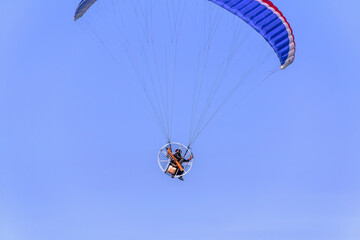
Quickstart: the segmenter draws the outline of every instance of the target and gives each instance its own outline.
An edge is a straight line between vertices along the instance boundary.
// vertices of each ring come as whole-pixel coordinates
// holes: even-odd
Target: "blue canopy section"
[[[74,21],[75,21],[81,17],[83,16],[83,14],[98,0],[82,0],[79,4],[75,12]]]
[[[280,11],[270,1],[264,0],[209,0],[212,2],[229,11],[239,17],[247,23],[264,37],[274,50],[279,58],[282,68],[283,69],[290,65],[294,59],[295,45],[294,40],[290,26]]]

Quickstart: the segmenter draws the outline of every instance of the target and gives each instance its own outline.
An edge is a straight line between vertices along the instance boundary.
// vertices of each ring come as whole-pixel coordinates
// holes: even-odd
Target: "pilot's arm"
[[[184,162],[190,162],[193,158],[193,154],[191,154],[190,158],[188,160],[184,159]]]

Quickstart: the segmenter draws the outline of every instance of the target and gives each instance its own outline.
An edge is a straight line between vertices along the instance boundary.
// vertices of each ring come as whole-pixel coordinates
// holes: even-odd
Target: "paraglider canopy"
[[[82,0],[79,4],[75,12],[74,19],[74,21],[78,20],[81,16],[82,17],[85,13],[97,0]]]
[[[281,66],[282,71],[293,62],[295,58],[295,42],[293,32],[288,21],[280,10],[269,0],[209,0],[232,13],[244,21],[260,34],[270,45],[278,56]],[[82,0],[79,4],[75,12],[74,21],[82,17],[85,13],[97,0]]]

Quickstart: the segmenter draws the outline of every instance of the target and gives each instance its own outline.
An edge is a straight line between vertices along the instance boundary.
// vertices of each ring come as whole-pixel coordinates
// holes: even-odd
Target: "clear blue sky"
[[[196,161],[193,169],[184,182],[171,180],[159,171],[156,160],[157,151],[165,143],[143,94],[137,85],[118,80],[119,73],[125,79],[127,72],[118,68],[111,57],[72,20],[77,1],[13,1],[0,1],[0,240],[145,239],[177,239],[318,240],[360,240],[360,80],[359,76],[360,54],[359,1],[322,0],[314,1],[274,1],[289,19],[295,32],[297,47],[296,61],[285,71],[277,73],[241,103],[230,102],[224,115],[220,114],[194,146]]]

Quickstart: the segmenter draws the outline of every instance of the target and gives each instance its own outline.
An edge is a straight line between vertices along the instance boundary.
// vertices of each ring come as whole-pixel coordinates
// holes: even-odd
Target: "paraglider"
[[[188,173],[191,169],[193,162],[194,157],[192,152],[188,148],[183,145],[179,143],[168,143],[160,149],[158,156],[158,163],[162,171],[173,178],[177,178],[183,181],[183,176]],[[173,148],[177,150],[173,153]]]
[[[91,19],[98,19],[105,22],[99,26],[86,23],[90,30],[113,56],[124,56],[116,53],[101,38],[103,32],[113,24],[113,29],[106,32],[111,36],[109,42],[119,42],[123,45],[154,114],[159,124],[160,129],[166,138],[167,144],[159,150],[158,163],[162,171],[171,177],[183,180],[183,176],[189,172],[193,164],[192,145],[231,96],[244,84],[252,81],[260,83],[280,69],[284,70],[293,63],[295,56],[295,44],[293,32],[288,21],[279,9],[270,0],[165,0],[153,1],[139,0],[135,1],[125,0],[82,0],[75,11],[74,22],[78,20],[95,5],[99,5],[98,10]],[[190,78],[194,85],[190,89],[194,91],[191,111],[185,111],[191,113],[189,141],[187,145],[172,142],[173,113],[175,98],[174,86],[177,78]],[[224,91],[223,96],[219,93],[220,86],[226,86],[224,79],[229,79],[228,90]],[[188,76],[181,75],[178,71],[179,66],[189,66],[183,68]],[[212,46],[216,44],[224,50],[212,51]],[[165,14],[153,15],[156,8]],[[251,41],[247,41],[252,32],[256,34]],[[188,34],[180,35],[181,31],[187,30]],[[273,64],[272,58],[277,58],[277,63]],[[179,90],[179,97],[185,94]],[[100,6],[100,3],[109,5]],[[216,31],[220,33],[215,37]],[[266,41],[267,47],[262,43]],[[267,51],[270,45],[271,51]],[[134,27],[137,21],[138,26]]]
[[[184,174],[184,170],[182,164],[182,163],[186,163],[190,162],[193,158],[193,155],[191,155],[189,159],[185,159],[182,155],[182,153],[181,149],[176,149],[174,155],[172,152],[170,146],[167,150],[168,155],[171,160],[167,170],[167,172],[173,175],[170,177],[174,178],[175,176],[179,176],[179,179],[183,181],[184,180],[182,176]]]

